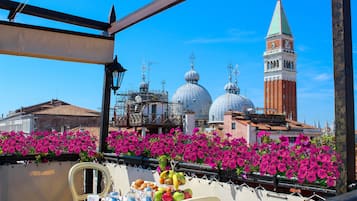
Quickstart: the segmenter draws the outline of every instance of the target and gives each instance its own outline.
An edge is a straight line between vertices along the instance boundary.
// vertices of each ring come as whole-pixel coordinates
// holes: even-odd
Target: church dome
[[[175,93],[172,98],[172,102],[180,104],[182,107],[183,112],[194,112],[196,119],[204,120],[208,120],[208,114],[210,106],[212,102],[212,99],[208,91],[202,86],[198,84],[199,74],[193,68],[185,74],[186,83],[177,89]]]
[[[228,82],[225,86],[226,93],[225,94],[218,97],[212,104],[209,111],[209,123],[222,123],[224,120],[224,113],[228,111],[233,111],[246,112],[249,108],[253,108],[254,110],[254,105],[252,101],[247,98],[243,96],[239,95],[239,88],[236,83]]]
[[[149,86],[149,84],[148,83],[143,81],[142,83],[141,81],[139,88],[141,93],[142,92],[148,92]]]
[[[191,69],[191,70],[185,73],[185,78],[186,82],[193,83],[198,83],[199,78],[199,74],[193,69]]]
[[[240,91],[239,87],[235,84],[231,82],[228,82],[225,86],[224,88],[227,93],[238,94],[240,93]]]

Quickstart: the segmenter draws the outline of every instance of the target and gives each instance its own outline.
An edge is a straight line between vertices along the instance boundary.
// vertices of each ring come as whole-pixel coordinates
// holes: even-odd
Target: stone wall
[[[55,129],[57,131],[63,131],[63,129],[70,129],[80,127],[99,127],[100,125],[100,117],[98,116],[91,117],[85,116],[73,116],[47,115],[37,115],[35,119],[35,124],[36,130],[42,131]]]

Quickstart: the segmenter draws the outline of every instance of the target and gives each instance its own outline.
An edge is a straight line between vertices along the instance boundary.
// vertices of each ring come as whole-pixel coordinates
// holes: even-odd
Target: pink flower
[[[285,172],[286,170],[286,164],[284,163],[279,163],[278,166],[278,171],[281,172]]]
[[[336,182],[336,179],[332,177],[328,177],[327,180],[327,185],[328,187],[332,187],[335,186]]]
[[[266,137],[270,136],[270,133],[266,131],[261,131],[257,133],[257,137],[262,138],[264,136],[268,136]]]
[[[317,174],[318,177],[322,179],[325,179],[327,176],[327,174],[325,170],[323,169],[318,169]]]
[[[311,183],[315,182],[316,180],[316,173],[314,171],[310,171],[308,172],[307,172],[306,176],[306,180]]]

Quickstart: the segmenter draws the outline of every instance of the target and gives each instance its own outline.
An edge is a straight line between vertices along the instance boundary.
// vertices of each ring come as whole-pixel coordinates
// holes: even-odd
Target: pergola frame
[[[333,51],[334,55],[334,76],[335,98],[335,116],[336,142],[337,152],[341,154],[342,164],[341,176],[337,181],[336,188],[339,195],[352,189],[355,185],[355,171],[354,114],[354,98],[353,75],[352,50],[351,21],[351,15],[350,0],[331,0],[332,4]],[[111,17],[109,23],[94,20],[29,5],[22,7],[21,13],[57,21],[100,30],[108,32],[108,36],[103,37],[114,37],[115,33],[125,29],[142,20],[184,1],[185,0],[155,0],[150,4],[129,15],[118,21]],[[100,151],[106,151],[105,139],[108,134],[109,108],[110,104],[110,90],[108,77],[105,73],[104,81],[101,122],[100,143]],[[8,0],[0,0],[0,9],[5,9],[10,11],[9,16],[9,21],[16,16],[18,6],[23,6],[19,3]]]

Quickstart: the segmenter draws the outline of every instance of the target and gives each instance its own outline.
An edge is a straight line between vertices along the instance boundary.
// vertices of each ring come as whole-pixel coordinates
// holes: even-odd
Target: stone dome
[[[139,90],[140,88],[140,92],[148,92],[149,88],[149,84],[147,82],[143,81],[140,83]]]
[[[193,69],[191,69],[191,70],[185,73],[185,78],[186,82],[194,83],[198,83],[199,78],[199,74]]]
[[[174,94],[172,98],[172,102],[180,104],[183,112],[195,112],[195,119],[204,120],[208,120],[209,109],[212,103],[212,99],[208,91],[202,86],[198,84],[199,74],[193,68],[185,74],[186,83],[178,88]]]
[[[252,101],[247,98],[243,96],[239,95],[239,88],[235,83],[229,82],[225,85],[226,94],[225,92],[225,94],[218,97],[212,104],[209,111],[209,123],[223,123],[224,119],[224,113],[228,111],[233,111],[246,112],[249,108],[253,108],[254,110],[254,105]]]

